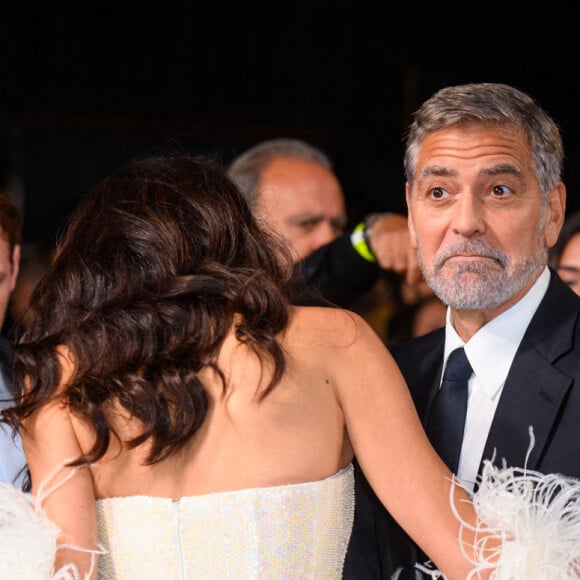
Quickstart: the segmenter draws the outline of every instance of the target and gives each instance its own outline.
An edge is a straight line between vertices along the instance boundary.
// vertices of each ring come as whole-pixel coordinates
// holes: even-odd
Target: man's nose
[[[471,192],[459,193],[453,207],[453,211],[452,226],[454,231],[459,234],[466,236],[470,236],[483,233],[485,228],[484,224],[483,203],[479,196]]]

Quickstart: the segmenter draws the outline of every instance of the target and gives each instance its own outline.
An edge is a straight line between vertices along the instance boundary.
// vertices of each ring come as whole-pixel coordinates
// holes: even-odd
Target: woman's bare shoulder
[[[318,344],[322,343],[331,348],[344,348],[360,341],[379,339],[370,326],[361,316],[354,312],[340,308],[312,306],[298,306],[292,308],[290,323],[288,329],[287,336],[290,341],[298,340],[303,343],[311,342]]]

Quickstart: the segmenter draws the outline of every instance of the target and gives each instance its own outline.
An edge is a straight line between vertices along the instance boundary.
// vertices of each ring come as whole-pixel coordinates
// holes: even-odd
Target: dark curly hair
[[[213,367],[228,386],[215,361],[224,337],[235,322],[237,337],[264,359],[272,360],[274,372],[267,388],[255,394],[261,400],[277,385],[285,367],[284,354],[275,337],[286,327],[289,318],[287,286],[292,274],[292,260],[283,244],[259,228],[239,191],[215,159],[181,154],[153,157],[131,163],[97,185],[79,204],[57,245],[53,261],[32,295],[28,320],[14,346],[13,385],[17,385],[17,405],[6,412],[6,420],[16,429],[26,417],[55,397],[62,397],[72,412],[93,424],[97,442],[75,464],[93,463],[104,455],[114,434],[108,412],[114,400],[143,422],[142,434],[125,443],[132,448],[150,439],[152,445],[147,461],[154,464],[179,450],[199,429],[207,413],[207,397],[197,373],[205,367]],[[57,350],[63,344],[71,353],[75,370],[63,393],[56,393],[60,378]]]

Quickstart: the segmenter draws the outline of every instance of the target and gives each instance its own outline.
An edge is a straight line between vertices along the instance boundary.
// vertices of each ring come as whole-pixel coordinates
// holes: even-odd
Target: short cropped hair
[[[230,164],[227,171],[228,175],[238,186],[251,209],[255,208],[257,197],[259,192],[261,175],[268,165],[276,159],[283,157],[292,157],[316,163],[332,172],[333,168],[330,158],[322,151],[316,147],[302,140],[286,138],[279,138],[261,142],[248,149],[233,160]]]
[[[418,152],[422,142],[430,133],[455,126],[460,127],[475,124],[502,126],[511,126],[522,131],[526,135],[531,149],[533,167],[545,200],[548,193],[561,178],[564,156],[562,138],[556,122],[527,94],[509,85],[498,83],[472,83],[443,88],[423,103],[414,114],[412,122],[407,133],[404,163],[406,179],[412,188],[417,162]]]

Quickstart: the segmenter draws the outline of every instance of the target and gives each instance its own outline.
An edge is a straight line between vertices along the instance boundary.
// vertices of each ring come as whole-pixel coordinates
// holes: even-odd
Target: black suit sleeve
[[[377,263],[370,262],[361,257],[352,246],[349,232],[344,234],[332,242],[320,248],[298,263],[296,267],[296,283],[293,289],[293,303],[298,304],[323,304],[329,302],[337,306],[347,308],[351,305],[364,293],[369,291],[378,278],[380,269]]]
[[[399,580],[415,580],[422,577],[414,567],[417,557],[415,546],[408,536],[389,514],[375,494],[364,476],[357,461],[355,459],[355,515],[352,532],[343,568],[343,580],[390,580],[395,577]]]

